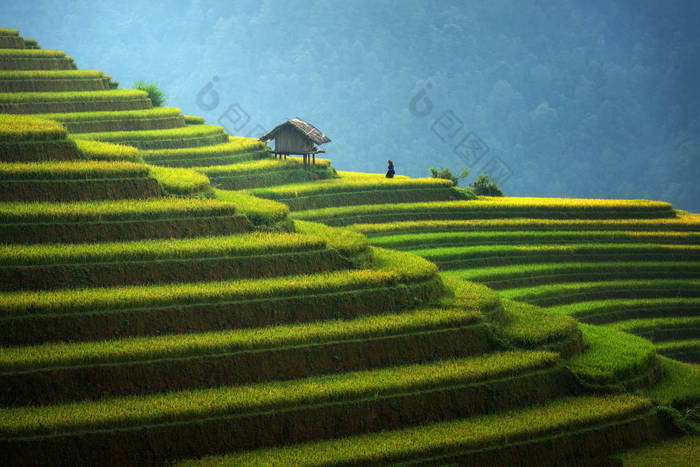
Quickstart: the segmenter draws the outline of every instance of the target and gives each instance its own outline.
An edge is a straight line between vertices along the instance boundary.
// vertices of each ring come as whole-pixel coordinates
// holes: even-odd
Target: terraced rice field
[[[345,225],[365,223],[381,223],[410,220],[445,220],[520,218],[551,219],[581,219],[672,218],[676,216],[670,204],[661,202],[629,200],[602,200],[546,199],[541,203],[532,198],[516,198],[500,201],[495,198],[481,200],[430,202],[408,202],[388,204],[364,204],[357,206],[332,207],[306,210],[294,214],[294,218],[309,220],[335,225]]]
[[[81,70],[62,52],[41,49],[14,30],[0,29],[0,187],[22,196],[0,201],[0,450],[9,465],[217,463],[239,465],[426,463],[577,465],[580,461],[603,462],[608,455],[656,441],[664,430],[654,402],[684,408],[700,402],[698,368],[656,354],[697,362],[698,242],[700,215],[676,212],[669,203],[641,200],[593,200],[526,198],[470,198],[447,181],[335,171],[325,158],[305,170],[298,158],[274,159],[260,140],[227,135],[222,128],[173,108],[153,108],[144,91],[114,89],[116,83],[99,71]],[[104,199],[99,196],[96,183],[115,184]],[[81,200],[65,199],[72,187],[88,183],[80,189]],[[154,188],[151,193],[133,187],[140,179]]]
[[[196,167],[226,164],[232,164],[269,157],[266,146],[255,138],[229,137],[227,142],[210,146],[175,149],[154,149],[141,151],[143,159],[149,164],[176,167]]]
[[[59,113],[140,110],[139,109],[152,109],[151,102],[145,91],[130,89],[112,89],[108,90],[73,92],[44,92],[0,93],[0,112],[5,113],[20,114]]]
[[[517,219],[492,219],[487,212],[481,216],[487,219],[463,220],[421,220],[426,214],[420,213],[418,220],[356,224],[352,228],[369,235],[372,244],[412,252],[433,261],[450,276],[461,280],[476,281],[499,290],[504,298],[540,305],[558,314],[568,314],[586,322],[607,323],[625,332],[640,335],[659,342],[659,351],[696,361],[693,339],[698,337],[697,325],[700,269],[697,256],[700,226],[697,215],[666,211],[666,218],[651,218],[665,209],[657,203],[634,201],[595,201],[542,199],[540,211],[551,209],[550,219],[533,218]],[[347,223],[342,211],[328,209],[294,213],[301,218],[325,219],[331,223]],[[526,198],[502,201],[490,205],[495,211],[507,207],[514,210],[537,200]],[[620,218],[604,219],[601,211],[611,213]],[[553,210],[570,209],[569,216]],[[558,217],[585,217],[579,220],[560,219]],[[480,202],[481,209],[489,204],[491,199]],[[584,215],[581,206],[587,206],[588,212]],[[376,206],[367,206],[368,213]],[[435,205],[439,211],[447,208]]]

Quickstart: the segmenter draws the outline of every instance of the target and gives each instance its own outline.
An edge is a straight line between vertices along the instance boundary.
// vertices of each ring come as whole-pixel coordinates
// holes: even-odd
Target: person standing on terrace
[[[395,174],[395,172],[393,162],[392,160],[388,160],[388,170],[386,174],[386,178],[393,178]]]

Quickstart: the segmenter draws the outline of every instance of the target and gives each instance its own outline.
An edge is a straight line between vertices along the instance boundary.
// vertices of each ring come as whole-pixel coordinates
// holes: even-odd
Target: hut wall
[[[282,128],[275,134],[275,151],[279,153],[292,154],[306,154],[312,151],[313,145],[312,141],[295,129],[289,128]]]

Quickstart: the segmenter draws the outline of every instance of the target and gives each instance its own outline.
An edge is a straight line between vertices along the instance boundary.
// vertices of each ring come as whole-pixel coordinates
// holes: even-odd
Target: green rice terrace
[[[614,465],[614,460],[634,465],[659,455],[691,460],[697,455],[698,407],[700,403],[700,217],[659,201],[493,197],[474,196],[445,180],[335,171],[329,159],[276,157],[264,141],[232,135],[176,108],[153,107],[145,91],[122,89],[101,71],[81,70],[62,51],[46,50],[10,29],[0,29],[0,447],[5,465],[129,465],[133,464],[242,465],[458,464],[463,465]]]

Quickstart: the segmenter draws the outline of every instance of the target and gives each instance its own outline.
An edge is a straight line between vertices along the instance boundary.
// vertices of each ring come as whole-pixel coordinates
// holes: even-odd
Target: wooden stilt
[[[313,154],[312,158],[313,156],[313,164],[315,167],[315,154]]]

